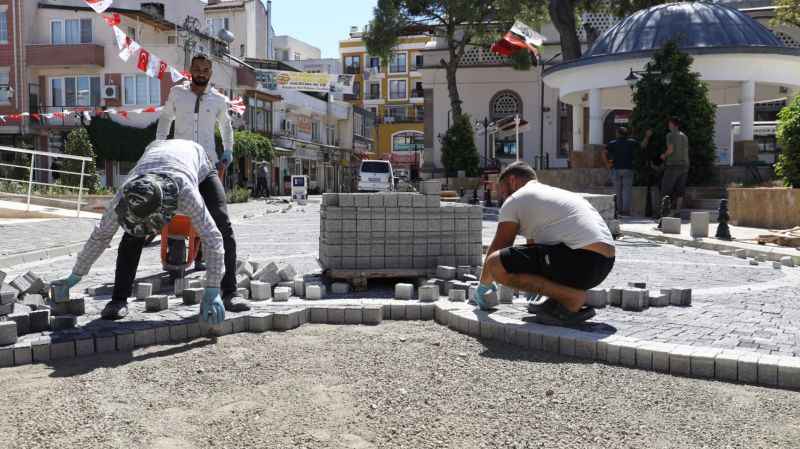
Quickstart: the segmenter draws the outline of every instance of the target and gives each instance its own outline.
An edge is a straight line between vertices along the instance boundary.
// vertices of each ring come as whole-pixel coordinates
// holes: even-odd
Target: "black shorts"
[[[508,273],[515,274],[530,274],[542,276],[559,284],[582,290],[587,290],[595,287],[604,281],[613,267],[615,261],[614,257],[609,258],[595,252],[581,249],[574,250],[563,244],[555,245],[539,245],[535,244],[505,248],[500,253],[500,259],[503,266]]]

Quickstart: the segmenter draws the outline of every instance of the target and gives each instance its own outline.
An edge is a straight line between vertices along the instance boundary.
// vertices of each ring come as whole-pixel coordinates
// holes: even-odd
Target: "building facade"
[[[374,153],[373,157],[391,160],[395,168],[400,170],[400,174],[413,178],[418,177],[424,149],[424,130],[425,104],[423,94],[423,82],[422,69],[424,64],[423,51],[430,38],[426,36],[402,36],[389,61],[385,61],[376,56],[369,55],[363,37],[363,33],[353,28],[348,39],[340,41],[339,48],[344,73],[356,75],[354,95],[344,97],[350,102],[373,113],[377,118]]]
[[[293,61],[299,61],[313,59],[321,59],[321,50],[317,47],[290,36],[284,35],[274,36],[273,45],[273,53],[272,57],[276,60],[284,62]]]
[[[265,59],[271,56],[268,51],[271,45],[269,41],[269,32],[271,21],[269,8],[270,3],[266,4],[260,0],[209,0],[207,5],[204,9],[205,16],[206,32],[213,37],[219,37],[220,31],[227,30],[231,32],[234,38],[230,45],[230,53],[239,58],[256,58]]]

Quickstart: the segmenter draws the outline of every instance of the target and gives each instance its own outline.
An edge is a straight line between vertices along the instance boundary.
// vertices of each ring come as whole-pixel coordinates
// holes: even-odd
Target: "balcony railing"
[[[421,89],[415,89],[411,91],[411,98],[424,98],[424,91]]]
[[[424,112],[413,109],[409,109],[405,110],[390,110],[386,112],[381,116],[379,116],[379,123],[422,123],[424,119]]]
[[[366,97],[364,98],[367,100],[379,100],[382,98],[380,94],[378,93],[367,93]]]
[[[353,75],[362,73],[361,72],[361,67],[353,66],[349,66],[345,67],[345,74],[353,74]]]
[[[89,66],[104,67],[105,63],[105,54],[103,46],[91,43],[85,44],[30,44],[26,46],[27,56],[26,58],[28,66]]]

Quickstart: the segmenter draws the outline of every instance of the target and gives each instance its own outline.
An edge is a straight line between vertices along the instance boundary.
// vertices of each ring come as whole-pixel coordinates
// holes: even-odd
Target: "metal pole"
[[[540,120],[540,149],[539,160],[541,165],[544,158],[544,133],[543,129],[544,125],[544,84],[543,79],[544,63],[540,65],[540,106],[539,110]],[[539,167],[540,169],[543,167]]]
[[[518,114],[516,114],[514,119],[515,125],[515,135],[516,141],[515,145],[516,161],[520,160],[519,136],[519,130],[520,118]]]
[[[30,201],[32,188],[33,176],[35,158],[36,156],[32,154],[31,155],[31,161],[29,171],[29,182],[27,194],[27,211],[30,211]]]
[[[83,185],[84,173],[86,161],[82,161],[81,167],[81,171],[79,183],[79,187],[77,205],[77,217],[79,218],[80,217],[82,197],[83,189]]]
[[[488,117],[484,117],[484,123],[483,121],[485,138],[484,153],[484,167],[488,167],[488,127],[489,123],[488,121]]]

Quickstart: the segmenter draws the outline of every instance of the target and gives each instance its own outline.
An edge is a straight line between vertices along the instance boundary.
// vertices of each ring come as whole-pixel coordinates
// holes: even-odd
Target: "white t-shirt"
[[[519,235],[538,244],[549,245],[565,244],[572,249],[579,249],[594,243],[603,243],[614,247],[614,240],[606,223],[594,207],[580,195],[572,192],[543,184],[536,181],[530,181],[506,200],[499,213],[499,222],[511,222],[519,224]]]

